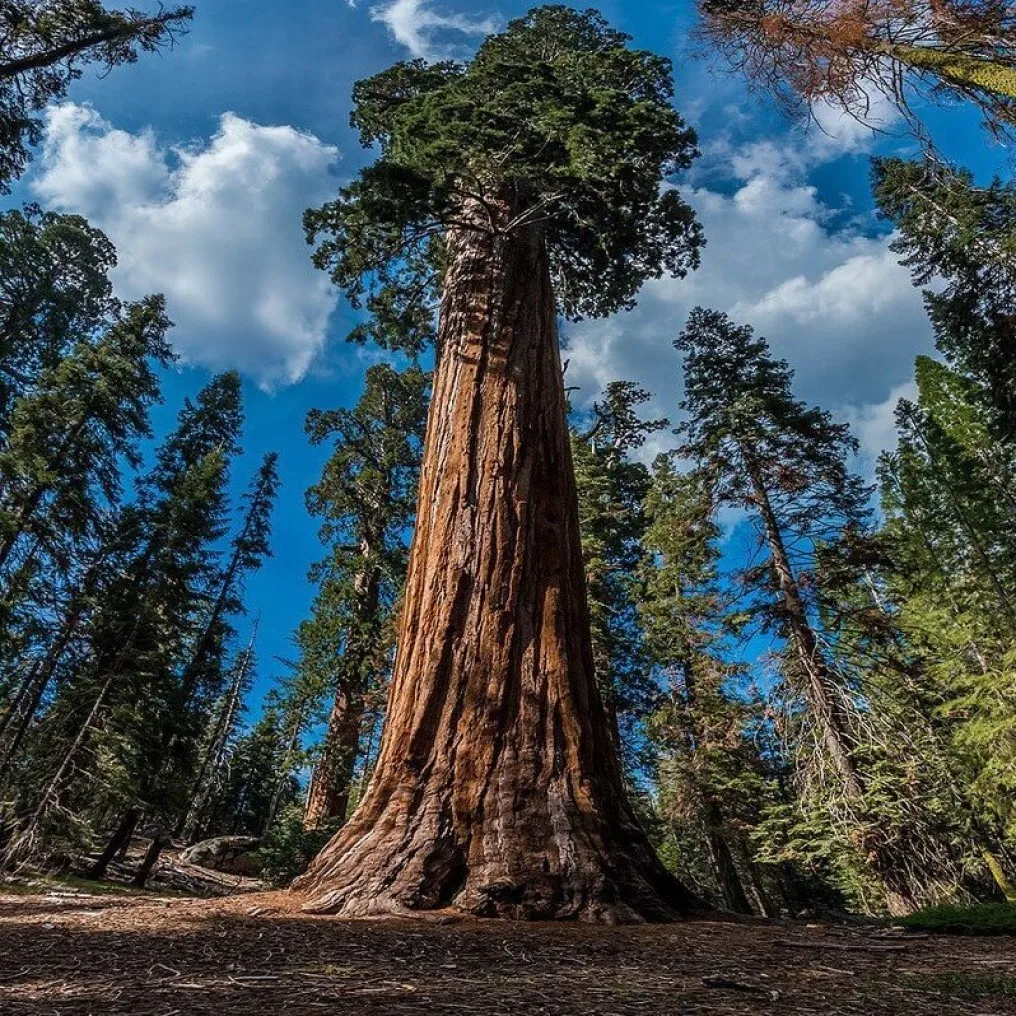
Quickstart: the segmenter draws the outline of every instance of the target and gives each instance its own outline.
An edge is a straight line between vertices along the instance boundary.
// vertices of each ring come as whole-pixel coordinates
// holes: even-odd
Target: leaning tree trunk
[[[487,228],[487,212],[504,224],[516,210],[506,205],[471,209],[475,229],[460,228],[449,237],[449,261],[441,316],[439,354],[423,461],[418,510],[385,732],[377,766],[363,803],[295,886],[309,892],[306,910],[354,915],[406,914],[449,907],[481,916],[602,921],[668,919],[693,911],[697,902],[659,862],[627,801],[603,706],[596,689],[555,313],[546,245],[534,226],[510,232]]]
[[[746,449],[741,449],[763,524],[772,565],[780,591],[789,638],[798,661],[807,678],[806,699],[824,745],[840,780],[843,796],[854,812],[853,819],[859,847],[882,884],[889,912],[894,916],[904,916],[916,911],[917,904],[899,856],[891,856],[879,834],[878,823],[872,824],[869,819],[867,801],[868,787],[855,761],[855,745],[833,676],[807,615],[797,578],[791,565],[780,526],[758,463]]]

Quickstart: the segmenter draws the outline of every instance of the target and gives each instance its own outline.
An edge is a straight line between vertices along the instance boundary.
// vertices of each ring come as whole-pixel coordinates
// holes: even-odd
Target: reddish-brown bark
[[[362,693],[352,693],[341,684],[336,688],[321,757],[315,768],[308,790],[302,825],[306,831],[317,830],[331,821],[344,819],[347,811],[359,742],[364,709]]]
[[[296,885],[309,893],[308,910],[356,915],[399,914],[450,907],[481,916],[606,921],[672,918],[692,911],[696,901],[660,864],[630,808],[595,680],[551,277],[545,244],[536,226],[509,232],[486,228],[488,212],[505,223],[517,209],[505,206],[471,210],[478,228],[452,232],[440,327],[440,348],[424,454],[419,503],[385,732],[372,784],[355,814]]]
[[[381,572],[376,565],[369,565],[373,550],[370,541],[363,540],[360,551],[367,567],[354,578],[355,608],[335,683],[334,696],[321,756],[315,768],[308,790],[302,827],[307,831],[317,830],[331,821],[343,821],[347,813],[364,717],[366,688],[365,675],[377,648],[369,633],[377,630],[380,605]]]

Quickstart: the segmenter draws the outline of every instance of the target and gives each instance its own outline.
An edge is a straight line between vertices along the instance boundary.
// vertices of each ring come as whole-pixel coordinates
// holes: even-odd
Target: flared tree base
[[[522,881],[499,878],[494,873],[469,877],[464,886],[447,900],[433,900],[431,884],[388,886],[382,875],[354,885],[345,885],[337,878],[327,887],[308,887],[309,897],[303,908],[306,912],[362,919],[397,918],[423,919],[451,912],[473,917],[526,921],[574,921],[612,925],[668,922],[706,914],[706,909],[668,879],[645,880],[631,875],[624,880],[608,875],[568,879],[551,876],[531,876]]]
[[[404,804],[427,800],[427,793],[396,793],[375,813],[370,798],[347,827],[340,831],[294,888],[308,893],[304,910],[360,918],[426,916],[435,912],[453,911],[477,917],[519,920],[566,920],[610,924],[671,921],[704,913],[706,908],[661,864],[625,803],[614,799],[617,809],[609,821],[586,799],[581,805],[574,797],[576,786],[566,773],[559,773],[542,792],[527,796],[530,810],[499,815],[492,799],[484,810],[490,820],[478,823],[465,814],[440,813],[424,805],[419,811],[405,812]],[[516,789],[511,796],[516,803],[521,799]]]

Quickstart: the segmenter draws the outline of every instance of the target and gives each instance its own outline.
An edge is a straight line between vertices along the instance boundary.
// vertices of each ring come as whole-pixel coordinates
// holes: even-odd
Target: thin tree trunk
[[[0,65],[0,80],[14,77],[51,66],[62,61],[80,54],[88,49],[108,43],[133,39],[152,27],[166,25],[174,21],[182,20],[182,14],[172,11],[147,19],[131,23],[114,25],[109,28],[92,33],[53,48]]]
[[[41,703],[55,667],[55,662],[47,666],[33,671],[33,683],[30,700],[20,712],[14,734],[6,745],[0,758],[0,772],[5,771],[17,756]],[[14,718],[13,708],[5,718],[4,727]]]
[[[37,484],[27,498],[22,500],[18,508],[13,530],[0,544],[0,568],[3,568],[29,523],[34,516],[45,495],[52,489],[53,484],[49,482]],[[91,419],[94,397],[87,402],[83,412],[66,433],[47,464],[49,471],[61,468],[70,449]]]
[[[7,867],[20,861],[34,849],[34,842],[40,822],[58,795],[73,762],[96,722],[114,682],[114,674],[109,674],[94,701],[87,717],[80,727],[75,738],[63,756],[56,772],[47,786],[36,808],[25,825],[7,847],[0,862],[0,867]]]
[[[0,771],[6,768],[15,756],[36,714],[62,655],[76,631],[85,607],[85,598],[92,590],[92,583],[95,573],[93,568],[85,578],[83,590],[76,596],[58,635],[42,660],[38,662],[24,682],[17,696],[0,721],[0,740],[4,735],[16,714],[19,718],[16,731],[0,758]]]
[[[748,900],[742,880],[726,837],[726,821],[722,805],[706,780],[699,780],[697,771],[693,776],[702,805],[702,814],[707,850],[713,871],[728,909],[739,913],[752,914],[752,907]],[[685,659],[683,667],[683,701],[679,701],[688,749],[693,757],[704,750],[706,741],[699,709],[696,674],[692,661]]]
[[[741,863],[738,869],[741,873],[740,880],[745,892],[753,904],[753,912],[765,917],[771,918],[779,916],[779,909],[773,902],[765,887],[751,848],[743,831],[738,831],[728,838],[728,842]]]
[[[129,846],[135,830],[140,819],[141,813],[139,809],[128,809],[107,843],[105,848],[88,871],[89,878],[99,881],[104,879],[109,866],[116,857]]]
[[[46,657],[36,660],[27,673],[21,680],[0,717],[0,741],[2,741],[14,718],[20,715],[24,715],[26,703],[34,701],[39,687],[40,677],[43,671]],[[6,759],[0,761],[0,770],[3,769]]]
[[[226,604],[240,570],[240,550],[234,545],[229,564],[222,574],[221,584],[213,608],[184,669],[181,681],[183,705],[188,704],[195,691],[205,657],[212,645],[215,628],[224,613]],[[249,526],[249,518],[241,535],[245,535]]]
[[[832,676],[806,612],[778,522],[760,468],[748,449],[742,449],[742,453],[763,522],[773,567],[781,593],[791,644],[808,680],[807,696],[810,712],[819,727],[823,742],[840,779],[844,796],[854,807],[863,850],[872,869],[880,879],[890,913],[897,917],[913,912],[917,907],[906,879],[879,843],[873,841],[873,833],[865,828],[866,787],[854,759],[854,745]]]
[[[183,817],[177,830],[177,835],[183,835],[189,844],[195,841],[201,821],[211,798],[217,775],[221,766],[239,711],[245,681],[251,666],[257,627],[242,658],[237,663],[229,696],[220,713],[211,739],[194,782],[194,790],[191,796],[188,810]]]
[[[705,812],[706,838],[709,856],[727,908],[737,913],[752,914],[753,909],[749,901],[729,844],[724,833],[724,819],[722,810],[715,800],[706,801]]]
[[[364,710],[365,672],[375,647],[368,633],[379,629],[380,589],[380,575],[375,567],[354,577],[354,588],[357,598],[357,607],[341,662],[321,756],[308,789],[303,825],[308,831],[320,828],[330,821],[343,821],[346,817],[356,760],[359,750]],[[362,549],[364,560],[370,560],[372,547],[365,543]]]
[[[166,838],[162,829],[158,827],[143,860],[132,881],[132,885],[138,888],[145,888],[146,885],[166,843]]]
[[[282,796],[290,779],[292,767],[292,760],[298,748],[307,710],[307,703],[303,702],[293,717],[292,725],[283,758],[284,762],[275,785],[267,814],[261,832],[262,837],[266,836],[272,827],[282,801]]]
[[[854,761],[849,726],[838,701],[833,680],[806,612],[772,504],[760,469],[749,451],[741,449],[762,519],[773,568],[779,587],[792,648],[808,679],[807,695],[811,712],[819,727],[823,741],[840,778],[845,795],[850,800],[859,801],[863,796],[865,788]]]
[[[483,916],[610,921],[673,918],[696,909],[697,902],[658,861],[626,798],[622,776],[595,680],[554,302],[546,245],[534,225],[509,234],[486,225],[508,222],[521,207],[504,200],[463,209],[476,228],[459,228],[450,235],[436,370],[398,648],[381,751],[368,792],[354,815],[296,884],[310,893],[307,910],[351,915],[402,914],[448,907]]]

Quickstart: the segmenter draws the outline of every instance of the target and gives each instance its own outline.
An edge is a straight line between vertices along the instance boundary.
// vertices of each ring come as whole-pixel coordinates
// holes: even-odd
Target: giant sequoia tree
[[[384,740],[373,779],[363,802],[298,885],[310,891],[309,909],[349,914],[392,913],[450,907],[480,915],[598,920],[671,918],[695,903],[657,860],[629,805],[594,674],[557,331],[557,316],[605,315],[630,305],[646,278],[684,274],[696,264],[701,235],[693,214],[664,179],[691,162],[695,140],[671,105],[672,77],[668,60],[633,49],[595,13],[546,6],[485,41],[470,65],[403,63],[356,86],[353,123],[381,155],[335,202],[308,217],[319,262],[369,315],[358,333],[395,344],[429,333],[433,299],[441,291],[436,367],[417,514]]]

